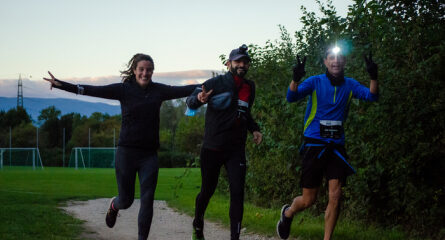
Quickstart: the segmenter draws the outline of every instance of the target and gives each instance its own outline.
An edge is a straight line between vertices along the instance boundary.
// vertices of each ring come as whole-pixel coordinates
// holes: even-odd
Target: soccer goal
[[[116,148],[112,147],[74,147],[71,152],[68,167],[79,168],[114,168],[115,160],[115,156]]]
[[[0,168],[7,166],[26,166],[33,167],[33,169],[39,168],[43,169],[43,165],[39,150],[38,148],[0,148]]]

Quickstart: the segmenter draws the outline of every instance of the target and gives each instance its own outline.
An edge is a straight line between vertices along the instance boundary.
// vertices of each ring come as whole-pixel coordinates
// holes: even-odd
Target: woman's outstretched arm
[[[48,70],[48,72],[51,78],[42,78],[51,83],[50,90],[53,87],[70,92],[77,94],[90,96],[109,99],[118,100],[122,99],[123,93],[123,87],[122,83],[118,83],[107,85],[102,86],[80,85],[81,84],[76,85],[56,79]]]
[[[163,100],[168,100],[186,97],[190,95],[198,86],[198,85],[175,86],[163,85],[161,85],[163,90]]]

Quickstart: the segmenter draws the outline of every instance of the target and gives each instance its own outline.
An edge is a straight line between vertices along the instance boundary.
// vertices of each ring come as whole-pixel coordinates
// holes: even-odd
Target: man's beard
[[[247,72],[247,69],[246,68],[236,67],[230,67],[230,72],[235,75],[240,77],[244,77]],[[238,73],[238,69],[242,69],[245,71],[239,74]]]

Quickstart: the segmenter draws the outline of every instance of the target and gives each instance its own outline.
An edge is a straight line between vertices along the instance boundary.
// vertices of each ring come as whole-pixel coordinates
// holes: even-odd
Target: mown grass
[[[46,168],[42,170],[33,170],[29,168],[12,167],[0,170],[0,239],[78,239],[82,230],[82,222],[66,214],[57,207],[63,204],[69,199],[82,200],[115,196],[118,193],[113,169],[87,169],[77,170],[66,168]],[[161,169],[159,176],[155,198],[159,200],[165,200],[173,207],[188,214],[193,214],[195,196],[199,192],[200,182],[199,169]],[[341,219],[337,226],[334,239],[395,239],[407,239],[406,235],[400,231],[392,229],[381,229],[358,222],[345,219]],[[275,235],[275,224],[279,217],[279,209],[262,209],[247,203],[245,207],[243,224],[247,231],[260,233],[268,235]],[[301,239],[321,239],[323,234],[323,217],[314,217],[307,214],[300,214],[293,224],[291,236]],[[229,198],[216,192],[210,203],[206,215],[206,219],[220,222],[227,226],[229,225],[228,211],[229,207]],[[136,188],[136,197],[140,196],[137,183]]]

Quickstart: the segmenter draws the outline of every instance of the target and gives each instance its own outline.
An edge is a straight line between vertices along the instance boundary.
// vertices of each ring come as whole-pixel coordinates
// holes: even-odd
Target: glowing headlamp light
[[[337,46],[332,49],[332,53],[337,54],[342,50]]]

